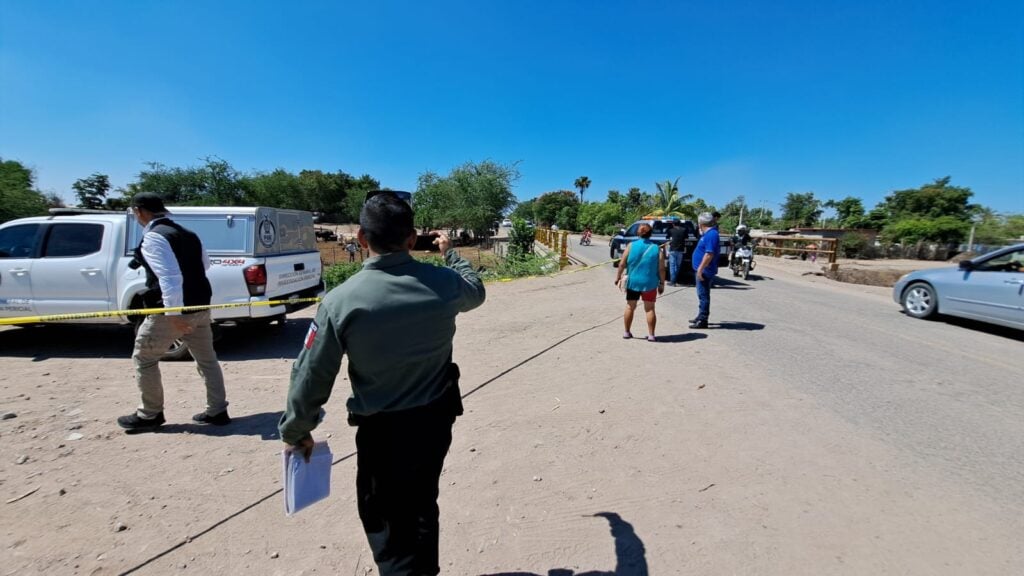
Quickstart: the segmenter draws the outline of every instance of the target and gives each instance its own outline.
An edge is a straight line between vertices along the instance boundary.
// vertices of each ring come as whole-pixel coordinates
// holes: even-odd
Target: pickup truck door
[[[109,285],[111,281],[111,264],[120,253],[118,248],[112,246],[112,226],[103,223],[71,222],[55,222],[46,225],[40,256],[33,264],[33,293],[37,314],[41,315],[108,311],[110,307]]]
[[[0,230],[0,317],[8,318],[35,315],[32,292],[32,270],[38,247],[41,225],[37,223],[10,226]]]

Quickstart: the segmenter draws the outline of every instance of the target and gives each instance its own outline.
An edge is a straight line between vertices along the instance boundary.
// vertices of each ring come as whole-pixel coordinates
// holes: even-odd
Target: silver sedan
[[[903,308],[908,315],[917,318],[927,318],[939,313],[992,323],[1018,329],[1024,329],[1024,243],[997,250],[970,260],[963,261],[956,267],[919,270],[903,276],[894,286],[893,297]]]

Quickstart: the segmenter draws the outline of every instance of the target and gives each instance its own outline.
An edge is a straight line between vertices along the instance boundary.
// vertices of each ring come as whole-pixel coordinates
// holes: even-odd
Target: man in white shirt
[[[173,311],[147,316],[137,332],[133,358],[142,401],[135,413],[117,418],[118,425],[130,432],[154,429],[165,423],[163,389],[158,362],[176,339],[182,339],[194,358],[207,390],[206,410],[193,416],[193,421],[202,424],[225,425],[230,423],[222,372],[214,350],[209,310],[187,312]],[[135,253],[136,261],[146,270],[147,290],[143,296],[145,308],[173,308],[210,305],[212,290],[206,275],[210,262],[198,236],[169,219],[162,199],[154,193],[139,193],[132,198],[132,208],[137,220],[144,228],[143,238]]]

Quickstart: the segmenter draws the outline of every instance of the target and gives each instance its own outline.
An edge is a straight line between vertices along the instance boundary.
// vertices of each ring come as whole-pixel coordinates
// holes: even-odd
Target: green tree
[[[833,208],[836,212],[836,218],[840,227],[847,228],[863,228],[865,221],[865,210],[861,199],[853,196],[848,196],[840,200],[828,200],[822,205],[827,208]]]
[[[712,205],[707,203],[703,198],[698,197],[689,202],[687,206],[686,205],[685,211],[696,219],[700,214],[705,212],[712,213],[716,211],[715,207]]]
[[[509,232],[509,249],[508,258],[513,261],[522,260],[533,254],[533,246],[535,238],[535,228],[527,225],[525,220],[520,218],[514,217],[512,220],[512,226]]]
[[[555,222],[561,230],[578,230],[578,214],[579,208],[583,204],[576,204],[562,207],[557,214]]]
[[[248,180],[225,161],[214,157],[206,157],[204,165],[196,167],[172,168],[156,162],[147,162],[148,169],[139,172],[136,182],[130,183],[126,191],[129,197],[143,191],[156,193],[162,197],[167,204],[176,205],[236,205],[243,204]]]
[[[1024,215],[1016,214],[999,214],[988,208],[980,208],[975,218],[976,227],[974,237],[975,243],[995,245],[1020,241],[1024,236]]]
[[[108,193],[112,188],[107,175],[98,173],[94,173],[87,178],[77,180],[71,185],[79,202],[79,207],[90,209],[100,209],[104,207],[106,198]]]
[[[623,196],[620,191],[612,189],[608,191],[606,201],[620,205],[624,203],[625,198]]]
[[[815,198],[813,192],[805,193],[788,193],[786,199],[782,206],[782,214],[781,219],[786,226],[797,227],[806,227],[813,226],[820,217],[822,213],[822,204],[820,200]]]
[[[536,199],[530,199],[528,200],[519,202],[515,207],[510,216],[512,218],[519,218],[525,220],[537,220],[534,209],[536,203]]]
[[[310,210],[310,204],[306,192],[299,178],[295,175],[282,169],[277,169],[268,173],[257,173],[243,179],[244,198],[246,204],[258,206],[266,206],[280,208]]]
[[[46,214],[47,200],[45,196],[34,189],[34,176],[31,170],[17,161],[11,160],[5,161],[0,157],[0,223],[13,219]]]
[[[515,204],[515,197],[512,191],[512,184],[520,177],[515,165],[502,165],[489,160],[478,163],[467,163],[452,170],[445,178],[429,172],[421,175],[412,201],[417,211],[417,225],[422,226],[443,226],[453,229],[460,228],[474,231],[474,235],[486,235],[496,221]]]
[[[123,211],[127,210],[130,204],[130,197],[126,196],[124,189],[119,188],[117,191],[121,194],[119,197],[107,197],[105,201],[105,208],[108,210],[119,211]]]
[[[935,218],[915,217],[904,218],[887,226],[882,233],[883,238],[892,242],[907,243],[915,243],[921,241],[928,241],[944,243],[957,243],[964,240],[970,227],[969,223],[952,216],[947,215]]]
[[[63,198],[59,195],[55,193],[44,194],[44,196],[47,208],[65,208],[66,206]]]
[[[1020,241],[1024,241],[1024,214],[1010,214],[1004,216],[1005,221],[1004,228],[1005,239]]]
[[[894,191],[883,200],[866,218],[872,227],[881,227],[883,237],[894,242],[906,242],[929,241],[946,243],[959,242],[965,238],[974,217],[979,214],[980,207],[969,202],[973,194],[969,188],[950,185],[950,177],[946,176],[918,188]]]
[[[351,182],[351,186],[346,189],[346,193],[344,201],[344,218],[351,222],[358,222],[360,213],[367,193],[374,190],[381,189],[379,181],[367,174],[363,175]]]
[[[647,203],[647,196],[637,187],[631,187],[626,196],[623,207],[627,213],[635,213],[643,210]]]
[[[557,223],[557,219],[563,208],[570,207],[574,210],[578,210],[579,201],[573,191],[563,190],[546,193],[536,198],[534,209],[537,224],[547,227]]]
[[[686,202],[693,198],[693,194],[680,195],[678,185],[679,177],[674,182],[669,180],[662,182],[656,182],[657,195],[655,195],[651,213],[660,216],[666,216],[687,217],[684,211],[686,207]]]
[[[586,203],[580,206],[577,218],[578,226],[582,228],[588,226],[597,233],[604,234],[614,233],[625,221],[624,209],[619,203],[607,201],[600,203]]]
[[[753,228],[765,229],[773,227],[774,217],[772,211],[769,209],[761,207],[751,208],[749,213],[744,218],[744,222],[749,226]]]
[[[745,224],[750,225],[750,221],[749,214],[746,213],[745,196],[741,195],[728,203],[720,210],[721,216],[719,220],[719,226],[722,231],[733,231],[739,225],[741,213],[743,214]]]
[[[333,173],[326,173],[320,170],[302,170],[298,175],[298,180],[309,210],[339,217],[345,214],[347,206],[346,198],[350,190],[356,190],[359,181],[352,176],[340,170]],[[374,185],[380,185],[374,179]]]
[[[591,184],[589,177],[585,176],[580,176],[575,180],[574,185],[579,191],[580,203],[583,203],[584,193]]]
[[[967,222],[979,207],[969,202],[974,193],[969,188],[948,185],[951,180],[948,176],[917,188],[895,191],[884,199],[882,204],[893,221],[911,217],[938,218],[948,216]]]

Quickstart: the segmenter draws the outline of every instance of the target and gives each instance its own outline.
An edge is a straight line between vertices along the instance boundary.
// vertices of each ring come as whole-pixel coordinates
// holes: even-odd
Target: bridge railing
[[[780,257],[785,254],[811,255],[815,261],[817,256],[827,256],[828,264],[836,264],[838,249],[838,239],[832,238],[810,237],[783,235],[769,235],[755,238],[755,252],[773,256]]]

